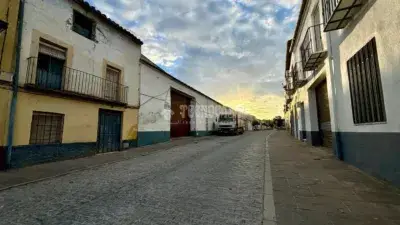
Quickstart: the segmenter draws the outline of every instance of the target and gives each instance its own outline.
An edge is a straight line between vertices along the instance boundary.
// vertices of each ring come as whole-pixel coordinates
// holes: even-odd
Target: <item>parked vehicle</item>
[[[243,117],[242,117],[240,113],[232,112],[233,113],[219,115],[218,122],[218,134],[231,134],[235,135],[239,134],[243,134],[245,129],[244,127],[245,125],[245,121]]]

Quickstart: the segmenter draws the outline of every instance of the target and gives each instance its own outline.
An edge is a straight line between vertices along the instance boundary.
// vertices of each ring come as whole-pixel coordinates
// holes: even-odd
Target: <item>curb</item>
[[[277,225],[276,216],[275,206],[273,192],[272,177],[271,172],[270,157],[268,149],[269,149],[268,142],[269,137],[277,132],[272,131],[274,132],[269,133],[265,139],[266,140],[265,145],[264,171],[263,198],[263,203],[262,210],[263,212],[262,225]]]

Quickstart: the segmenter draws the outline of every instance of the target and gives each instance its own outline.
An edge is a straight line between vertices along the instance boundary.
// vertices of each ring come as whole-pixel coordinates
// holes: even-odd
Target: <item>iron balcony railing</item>
[[[124,85],[78,70],[72,68],[54,65],[49,65],[43,66],[47,69],[38,68],[38,58],[34,57],[30,57],[28,60],[28,64],[25,85],[35,88],[45,90],[49,90],[69,95],[89,98],[97,100],[100,100],[122,104],[127,104],[128,87]]]
[[[314,70],[320,65],[327,56],[327,51],[323,45],[322,36],[322,28],[323,24],[318,24],[312,26],[308,28],[301,45],[301,53],[303,68],[305,71],[309,71]]]
[[[327,23],[330,19],[333,13],[341,0],[323,0],[323,10],[324,22]]]
[[[323,14],[325,26],[324,31],[326,32],[341,29],[345,27],[351,20],[354,16],[361,8],[365,0],[323,0]]]
[[[286,71],[285,74],[285,83],[284,88],[287,94],[290,95],[294,94],[295,90],[296,92],[295,81],[295,77],[292,72]]]
[[[297,62],[293,67],[293,73],[296,77],[295,80],[295,84],[296,88],[300,88],[304,86],[307,83],[308,79],[308,72],[304,71],[303,68],[303,63],[301,62]]]
[[[284,111],[285,113],[289,111],[289,106],[287,104],[284,104],[283,108],[284,106]]]

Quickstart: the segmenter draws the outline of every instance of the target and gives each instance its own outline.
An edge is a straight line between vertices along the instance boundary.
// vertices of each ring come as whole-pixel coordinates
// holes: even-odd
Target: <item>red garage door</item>
[[[190,128],[189,107],[191,99],[190,98],[175,91],[171,91],[171,111],[172,109],[171,118],[171,127],[170,125],[171,133],[171,137],[176,137],[189,136],[190,134]]]

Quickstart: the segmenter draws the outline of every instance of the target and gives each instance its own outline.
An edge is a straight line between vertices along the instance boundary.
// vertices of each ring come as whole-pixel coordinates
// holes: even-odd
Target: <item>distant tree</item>
[[[276,128],[280,128],[284,126],[284,119],[281,118],[281,116],[276,116],[273,120],[274,127]]]
[[[260,125],[260,122],[257,120],[253,120],[252,125],[253,126]]]
[[[272,127],[273,125],[273,120],[266,120],[265,124],[266,122],[266,126]]]

